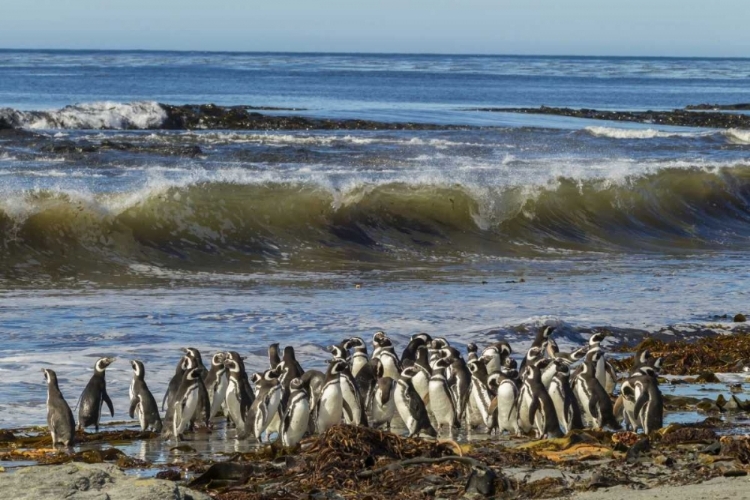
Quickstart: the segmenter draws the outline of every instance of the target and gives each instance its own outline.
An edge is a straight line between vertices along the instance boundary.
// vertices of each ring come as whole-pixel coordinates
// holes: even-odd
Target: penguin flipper
[[[535,417],[540,407],[540,403],[538,398],[533,398],[529,407],[529,422],[533,428],[535,424]],[[541,430],[542,433],[545,430]]]
[[[137,396],[134,396],[130,403],[129,412],[129,414],[130,418],[134,418],[135,414],[135,410],[140,400],[140,397],[136,395]]]
[[[110,411],[111,417],[114,417],[114,410],[113,405],[111,400],[105,390],[104,392],[103,390],[102,395],[103,400],[109,409]]]

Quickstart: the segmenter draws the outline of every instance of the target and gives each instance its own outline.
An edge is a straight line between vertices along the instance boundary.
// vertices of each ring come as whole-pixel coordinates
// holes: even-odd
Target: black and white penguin
[[[559,347],[553,338],[549,336],[546,346],[546,352],[549,358],[555,360],[560,361],[570,366],[571,365],[584,358],[588,350],[588,346],[581,347],[569,353],[559,351]]]
[[[106,368],[115,361],[115,358],[107,358],[100,358],[95,364],[94,373],[81,395],[79,405],[79,412],[78,429],[82,430],[90,426],[95,426],[95,431],[98,432],[102,405],[106,404],[110,411],[111,417],[115,416],[112,402],[107,393],[105,373]]]
[[[278,414],[284,389],[280,382],[278,374],[276,370],[266,370],[262,375],[260,380],[256,383],[257,395],[245,419],[248,424],[252,426],[252,433],[261,443],[263,434]]]
[[[371,423],[375,428],[385,425],[389,431],[391,423],[396,411],[394,396],[395,384],[397,383],[392,378],[383,376],[382,364],[376,359],[374,362],[376,373],[376,383],[369,407],[371,412]]]
[[[634,410],[634,414],[645,434],[649,435],[663,427],[663,414],[664,408],[663,397],[658,385],[657,377],[655,375],[644,375],[639,377],[634,381],[636,400]]]
[[[537,330],[535,338],[530,347],[536,347],[540,348],[544,346],[545,343],[555,330],[555,327],[549,325],[545,325],[545,326]]]
[[[290,395],[280,434],[282,444],[286,447],[293,447],[297,445],[308,430],[309,426],[310,410],[310,402],[308,390],[301,378],[295,378],[290,383]]]
[[[372,357],[379,359],[383,366],[384,372],[386,376],[396,379],[400,376],[401,368],[401,364],[399,359],[395,352],[395,349],[391,340],[381,331],[373,335],[373,345],[375,346]]]
[[[445,426],[448,428],[449,435],[452,440],[454,427],[460,427],[458,416],[452,394],[445,375],[446,368],[451,364],[447,359],[440,359],[436,364],[434,369],[431,374],[429,381],[429,393],[430,409],[435,417],[438,432]]]
[[[589,338],[589,347],[588,352],[595,351],[599,351],[602,355],[598,357],[598,360],[595,367],[595,375],[597,379],[608,394],[612,394],[615,388],[617,379],[616,371],[606,358],[605,352],[601,344],[608,335],[606,332],[596,332]]]
[[[291,346],[285,346],[282,361],[277,367],[277,369],[281,366],[281,376],[279,381],[286,391],[287,390],[292,379],[302,377],[304,373],[304,370],[296,359],[294,348]]]
[[[522,380],[526,378],[527,374],[526,372],[528,367],[532,365],[536,364],[537,361],[542,359],[544,354],[544,348],[542,347],[532,346],[527,352],[521,363],[519,370],[519,373]]]
[[[501,370],[493,373],[488,376],[487,382],[488,386],[495,394],[490,405],[489,411],[493,416],[492,420],[494,427],[498,434],[505,431],[513,435],[519,435],[518,418],[518,402],[519,390],[516,381],[518,374],[515,369],[511,369],[501,368]]]
[[[227,387],[229,383],[225,364],[226,358],[226,353],[222,352],[218,352],[213,355],[211,359],[211,367],[207,376],[205,377],[204,382],[209,397],[210,409],[210,418],[215,417],[225,403]]]
[[[228,372],[228,382],[225,400],[226,416],[236,427],[237,436],[240,440],[245,437],[247,432],[246,419],[247,414],[255,399],[253,392],[248,392],[248,387],[243,380],[243,368],[233,356],[229,356],[225,361],[225,366]]]
[[[47,385],[47,421],[49,430],[51,434],[53,448],[58,444],[68,447],[72,447],[75,442],[75,423],[73,414],[69,406],[63,396],[59,388],[57,376],[53,370],[49,369],[42,369]]]
[[[329,351],[332,352],[334,360],[343,362],[345,366],[340,373],[340,377],[343,405],[343,412],[344,422],[347,424],[367,426],[367,418],[365,410],[365,400],[360,393],[357,382],[351,373],[346,356],[348,351],[341,346],[329,346]]]
[[[168,384],[167,390],[163,398],[161,409],[169,411],[168,409],[172,406],[187,366],[186,357],[182,356],[177,364],[175,371]]]
[[[346,363],[340,360],[334,360],[329,363],[321,393],[320,398],[315,408],[316,413],[315,417],[315,421],[317,432],[322,434],[331,427],[340,423],[343,412],[343,399],[340,374],[346,369]]]
[[[400,359],[402,369],[411,366],[415,363],[417,354],[417,349],[422,346],[427,346],[432,341],[432,337],[426,333],[419,333],[411,337],[410,341],[404,350]]]
[[[455,353],[451,353],[450,348],[442,348],[441,355],[444,359],[448,359],[451,363],[446,370],[449,385],[454,398],[454,401],[460,422],[464,419],[465,412],[471,393],[471,373],[462,357],[454,357]]]
[[[548,392],[553,402],[559,422],[563,432],[567,434],[571,430],[583,429],[583,425],[580,408],[578,402],[573,393],[570,383],[570,368],[564,361],[556,359],[553,363],[556,364],[557,370],[552,379],[548,388]]]
[[[412,366],[418,370],[412,378],[412,384],[417,392],[420,396],[427,407],[429,408],[429,383],[432,371],[429,364],[429,356],[428,349],[424,344],[417,349],[416,357]]]
[[[199,418],[204,417],[210,413],[210,410],[208,398],[203,381],[203,373],[205,369],[202,365],[198,365],[185,372],[174,402],[172,421],[172,434],[178,442],[182,437],[182,433],[190,426],[192,422]],[[204,424],[208,425],[207,420]]]
[[[437,437],[437,432],[430,422],[426,408],[422,400],[414,389],[410,379],[415,375],[416,371],[413,366],[404,370],[396,382],[394,393],[394,398],[397,410],[400,416],[409,432],[409,437],[416,437],[421,431],[433,437]]]
[[[192,358],[195,362],[195,366],[202,369],[202,376],[206,377],[207,371],[208,371],[204,365],[202,360],[202,356],[199,350],[195,348],[191,347],[186,347],[188,348],[183,348],[183,351],[187,357]]]
[[[368,363],[361,367],[354,379],[356,384],[365,408],[370,408],[371,402],[377,383],[376,366],[380,364],[380,362],[377,358],[372,360],[368,360]]]
[[[239,352],[233,351],[228,351],[224,353],[227,360],[231,360],[238,365],[239,369],[239,378],[247,393],[253,401],[256,392],[251,383],[245,367],[244,361],[244,357],[240,356]]]
[[[369,363],[369,358],[366,345],[363,339],[359,337],[353,337],[344,342],[344,347],[348,350],[352,350],[350,363],[352,375],[356,378],[358,375],[360,370]]]
[[[429,364],[432,369],[437,361],[442,358],[441,350],[445,348],[450,346],[449,342],[445,338],[441,337],[436,337],[438,338],[433,338],[428,347],[428,352]],[[445,373],[447,377],[450,378],[449,374]]]
[[[470,343],[466,345],[467,349],[467,360],[468,362],[479,359],[478,358],[478,346],[474,343]]]
[[[268,349],[269,363],[271,369],[275,369],[281,363],[281,359],[279,353],[279,343],[274,343],[269,345]]]
[[[467,365],[471,374],[470,400],[471,402],[468,406],[468,418],[471,428],[483,423],[489,431],[494,427],[492,419],[493,416],[489,409],[494,396],[488,384],[488,375],[485,364],[478,360],[468,361]]]
[[[321,372],[318,370],[311,369],[306,371],[304,375],[300,377],[308,392],[310,404],[311,415],[315,415],[316,406],[321,396],[326,377],[326,373]]]
[[[150,391],[145,381],[145,368],[143,363],[138,360],[131,360],[131,366],[133,370],[133,379],[131,383],[129,392],[130,396],[130,405],[129,412],[130,418],[138,418],[142,432],[150,428],[154,431],[158,433],[162,431],[162,423],[158,406],[154,397]]]
[[[537,438],[556,438],[562,436],[554,404],[541,380],[541,369],[534,363],[528,363],[526,367],[526,373],[519,393],[518,414],[519,429],[525,434],[534,429]]]
[[[487,368],[487,372],[490,374],[500,371],[501,367],[505,365],[507,359],[511,359],[512,350],[508,342],[504,341],[499,341],[488,347],[483,350],[480,358],[484,361]]]
[[[614,415],[612,403],[606,391],[596,376],[596,367],[603,354],[599,349],[589,351],[578,375],[573,384],[573,391],[583,411],[581,416],[595,427],[600,428],[607,426],[617,430],[621,428]]]

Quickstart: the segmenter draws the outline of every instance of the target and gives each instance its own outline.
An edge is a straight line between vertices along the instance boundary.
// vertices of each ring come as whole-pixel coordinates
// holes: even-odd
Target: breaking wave
[[[130,103],[104,102],[96,102],[66,106],[62,109],[50,111],[22,111],[9,108],[0,109],[0,125],[3,121],[15,128],[42,129],[147,129],[160,127],[167,118],[167,112],[156,102],[145,101]]]
[[[139,265],[175,268],[245,271],[283,265],[334,269],[351,261],[370,262],[472,255],[535,256],[564,251],[677,251],[746,248],[750,237],[750,167],[740,166],[715,169],[668,169],[624,179],[618,182],[561,178],[546,186],[497,187],[433,182],[354,183],[342,188],[312,181],[282,182],[265,179],[224,179],[157,182],[138,191],[109,195],[93,195],[72,191],[24,191],[4,196],[0,202],[0,265],[5,276],[41,271],[52,275],[94,268],[103,273]]]

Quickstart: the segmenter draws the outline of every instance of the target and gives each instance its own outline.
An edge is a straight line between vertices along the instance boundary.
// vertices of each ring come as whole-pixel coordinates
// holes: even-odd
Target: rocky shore
[[[606,111],[591,109],[579,109],[542,106],[538,108],[474,108],[469,111],[497,112],[550,115],[589,119],[664,125],[713,128],[750,128],[750,115],[695,110],[730,110],[734,109],[738,110],[746,108],[725,106],[718,108],[714,105],[700,105],[668,111]]]

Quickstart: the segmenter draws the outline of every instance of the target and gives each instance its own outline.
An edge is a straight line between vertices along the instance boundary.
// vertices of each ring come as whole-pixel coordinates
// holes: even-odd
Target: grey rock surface
[[[127,475],[113,464],[94,464],[70,463],[57,466],[33,466],[8,473],[0,474],[0,498],[23,500],[57,500],[62,499],[85,500],[210,500],[209,496],[186,488],[169,481],[148,478],[143,479]]]

